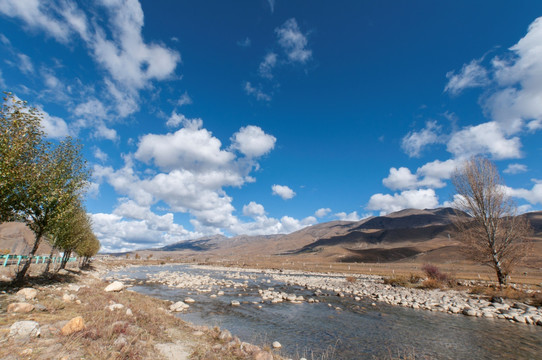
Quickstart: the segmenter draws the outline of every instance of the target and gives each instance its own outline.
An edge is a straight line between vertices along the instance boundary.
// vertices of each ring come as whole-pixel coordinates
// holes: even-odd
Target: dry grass
[[[503,287],[493,286],[495,285],[483,286],[479,285],[470,288],[469,291],[472,294],[482,295],[484,297],[488,299],[500,298],[519,301],[537,307],[542,306],[542,292],[537,291],[535,292],[527,292],[523,290],[515,288],[511,286]]]
[[[86,278],[85,285],[77,292],[67,291],[69,283],[65,282],[32,286],[39,290],[36,302],[46,307],[46,311],[34,311],[28,314],[6,314],[4,306],[9,295],[0,295],[2,301],[0,321],[0,359],[18,359],[21,351],[28,348],[32,349],[32,353],[23,357],[29,359],[106,359],[159,359],[160,357],[155,348],[156,344],[182,343],[188,349],[193,359],[223,359],[232,360],[250,358],[247,354],[241,351],[238,339],[236,345],[226,344],[218,338],[216,329],[198,329],[165,311],[171,302],[150,297],[127,290],[117,293],[107,293],[103,291],[107,283],[94,279]],[[6,336],[12,323],[24,320],[38,321],[42,329],[42,337],[27,341],[24,345]],[[81,316],[85,322],[84,330],[69,336],[62,336],[59,331],[66,322],[77,316]],[[64,293],[75,294],[81,303],[62,301]],[[112,304],[122,304],[125,308],[112,311],[105,308]],[[204,335],[194,336],[194,330],[202,330]],[[131,309],[133,316],[126,313],[126,309]],[[68,280],[79,280],[71,277]],[[277,354],[276,359],[281,359]]]

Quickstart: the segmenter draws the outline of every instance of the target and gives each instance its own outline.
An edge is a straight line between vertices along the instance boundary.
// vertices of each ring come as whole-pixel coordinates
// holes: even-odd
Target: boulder
[[[175,312],[180,312],[185,310],[189,308],[189,305],[183,302],[183,301],[179,301],[175,303],[171,305],[170,304],[169,310]]]
[[[272,347],[275,349],[278,349],[282,347],[283,346],[279,343],[281,342],[275,341],[272,343]]]
[[[36,289],[30,288],[24,288],[20,290],[15,294],[18,296],[24,297],[26,300],[30,300],[34,299],[37,295],[38,291]]]
[[[188,304],[193,303],[195,303],[195,300],[191,298],[187,297],[189,298],[187,298],[183,301]]]
[[[256,360],[273,360],[273,355],[270,353],[266,351],[260,351],[254,354],[253,355],[253,359]]]
[[[231,306],[240,306],[240,302],[235,300],[232,300],[231,302]]]
[[[11,325],[10,330],[9,337],[13,337],[13,338],[22,340],[23,339],[27,339],[33,337],[38,337],[40,334],[40,327],[38,322],[32,321],[19,321]]]
[[[64,294],[62,298],[63,301],[67,303],[70,303],[76,300],[76,296],[72,294]]]
[[[22,302],[24,303],[12,303],[8,305],[7,310],[8,313],[13,313],[11,312],[18,313],[28,313],[34,310],[34,305],[27,303]]]
[[[124,289],[125,287],[125,286],[122,282],[118,281],[114,281],[114,282],[108,285],[104,290],[104,291],[109,292],[118,292]]]
[[[61,331],[62,335],[66,336],[80,331],[84,329],[85,327],[83,318],[81,316],[77,316],[79,317],[72,318],[67,324],[62,327]]]

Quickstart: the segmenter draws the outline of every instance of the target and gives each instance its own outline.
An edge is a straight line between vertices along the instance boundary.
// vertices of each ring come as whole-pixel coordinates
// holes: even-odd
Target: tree
[[[514,266],[520,262],[528,252],[531,244],[529,236],[533,231],[526,217],[517,215],[517,208],[506,193],[506,189],[495,165],[487,158],[475,157],[467,161],[452,174],[452,180],[458,195],[454,202],[456,209],[464,212],[471,216],[470,220],[456,222],[457,236],[467,254],[471,259],[490,266],[495,270],[500,285],[506,285],[508,277]]]
[[[41,114],[34,108],[29,108],[26,103],[17,98],[10,93],[5,93],[4,102],[0,110],[0,223],[10,221],[21,220],[24,207],[24,197],[36,171],[45,145],[44,140],[44,133],[41,127]]]

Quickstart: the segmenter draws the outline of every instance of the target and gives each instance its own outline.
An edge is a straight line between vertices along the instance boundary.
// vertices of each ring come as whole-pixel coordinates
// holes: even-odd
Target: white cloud
[[[264,207],[262,205],[252,201],[248,204],[243,206],[243,215],[252,217],[259,216],[263,216],[265,213]]]
[[[515,174],[526,172],[528,170],[527,165],[514,163],[515,164],[509,164],[505,170],[503,171],[504,173]]]
[[[99,148],[96,147],[94,151],[94,157],[102,162],[106,162],[108,159],[108,154],[104,152]]]
[[[443,137],[439,135],[441,128],[435,121],[428,121],[425,128],[418,132],[413,131],[408,133],[402,140],[402,147],[406,154],[407,154],[411,157],[419,157],[423,148],[429,145],[443,142]]]
[[[232,143],[232,148],[238,150],[249,158],[253,158],[262,156],[270,152],[275,147],[276,139],[274,136],[267,134],[259,127],[251,125],[248,126],[240,128],[240,130],[233,135],[231,139]]]
[[[203,120],[199,118],[189,119],[183,114],[177,113],[173,111],[171,116],[167,119],[166,126],[171,127],[177,127],[182,124],[183,126],[188,127],[194,127],[198,128],[202,127],[203,123]]]
[[[535,183],[530,190],[522,188],[515,189],[509,187],[505,187],[508,195],[514,197],[523,199],[533,205],[538,204],[542,204],[542,181],[537,180],[533,180]]]
[[[487,70],[479,64],[481,60],[473,60],[468,64],[464,64],[460,72],[456,74],[455,72],[451,71],[446,74],[446,76],[449,80],[444,90],[447,91],[454,95],[458,94],[466,88],[481,87],[489,84],[489,80]]]
[[[314,215],[318,218],[321,218],[327,216],[331,211],[331,209],[329,208],[321,208],[317,210]]]
[[[504,88],[491,96],[485,105],[494,120],[500,123],[506,133],[513,133],[520,130],[525,122],[529,130],[537,130],[542,128],[542,103],[540,99],[542,95],[542,17],[538,17],[529,27],[527,34],[516,44],[509,49],[514,53],[514,58],[508,61],[500,58],[495,58],[492,63],[495,73],[495,78],[498,84]]]
[[[281,198],[285,200],[293,198],[296,194],[294,191],[287,186],[283,185],[278,185],[276,184],[272,186],[272,194],[280,196]]]
[[[264,60],[260,63],[258,71],[260,75],[261,76],[269,79],[273,78],[273,70],[277,63],[277,54],[273,53],[274,52],[269,52],[264,58]]]
[[[519,137],[508,138],[504,135],[499,126],[496,122],[488,122],[475,126],[467,127],[453,134],[447,145],[447,150],[456,157],[462,158],[480,154],[488,154],[497,159],[502,159],[517,158],[521,157],[521,143]]]
[[[105,31],[97,29],[95,37],[90,43],[95,58],[109,73],[111,77],[129,89],[137,90],[147,86],[148,82],[154,79],[161,80],[171,77],[180,59],[179,53],[158,44],[146,44],[142,37],[142,31],[144,20],[142,8],[138,1],[108,0],[101,3],[107,10],[110,16],[109,24],[113,30],[113,39],[108,39]]]
[[[417,190],[407,190],[400,193],[396,193],[392,195],[379,193],[372,195],[367,206],[367,210],[380,211],[381,216],[382,215],[409,208],[421,209],[437,207],[439,203],[437,195],[433,189],[419,189]]]
[[[177,105],[180,106],[189,105],[193,103],[192,99],[190,97],[186,91],[179,99],[178,98]]]
[[[333,215],[342,221],[358,221],[361,219],[359,215],[358,216],[357,211],[350,212],[352,213],[340,212]]]
[[[34,72],[34,68],[33,64],[31,60],[27,55],[20,53],[16,56],[18,56],[18,63],[17,63],[20,70],[22,72],[26,74],[30,74]]]
[[[263,92],[260,86],[256,88],[250,82],[246,82],[244,88],[246,94],[253,96],[259,101],[264,101],[268,102],[271,101],[271,96]]]
[[[208,169],[224,167],[231,163],[234,159],[235,155],[227,151],[221,149],[222,143],[207,130],[202,128],[202,121],[198,118],[197,120],[184,122],[184,127],[173,133],[162,135],[148,134],[141,137],[138,149],[135,154],[135,158],[144,162],[149,163],[152,159],[155,164],[163,170],[184,169],[192,170],[199,169]]]
[[[441,188],[447,185],[441,180],[449,179],[451,175],[460,162],[459,160],[449,159],[450,160],[442,161],[437,160],[428,163],[417,169],[416,173],[414,174],[406,167],[395,168],[395,167],[390,168],[390,174],[382,181],[385,186],[393,190],[412,189],[422,187]]]
[[[40,30],[52,36],[60,42],[66,42],[70,33],[70,29],[59,19],[55,19],[53,12],[56,8],[56,7],[38,0],[0,0],[0,12],[10,17],[16,17],[21,18],[32,30]]]
[[[6,83],[3,77],[2,71],[0,69],[0,87],[5,88],[7,87]]]
[[[284,23],[281,27],[275,29],[278,38],[278,42],[285,52],[288,58],[292,62],[297,62],[303,64],[307,62],[312,56],[312,51],[307,48],[308,42],[306,36],[302,34],[294,17]]]

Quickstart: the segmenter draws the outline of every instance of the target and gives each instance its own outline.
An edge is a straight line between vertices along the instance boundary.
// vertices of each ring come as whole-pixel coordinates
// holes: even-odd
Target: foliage
[[[58,227],[66,227],[67,218],[73,215],[73,209],[78,207],[86,189],[90,175],[86,162],[81,154],[82,146],[69,137],[56,144],[46,140],[41,124],[43,115],[38,111],[9,93],[6,93],[0,115],[0,222],[18,220],[24,221],[34,233],[36,237],[27,261],[17,275],[15,281],[21,283],[31,263],[32,256],[36,253],[43,236],[50,234],[65,242],[67,237],[58,237],[58,234],[67,231]]]
[[[506,284],[509,274],[514,266],[522,260],[531,247],[530,236],[532,229],[527,219],[521,216],[516,216],[516,206],[506,194],[506,189],[496,167],[490,160],[478,157],[466,161],[463,166],[457,169],[452,176],[452,181],[458,194],[454,202],[455,208],[472,216],[469,221],[456,221],[457,238],[462,244],[466,254],[474,260],[492,267],[495,271],[500,285]]]

